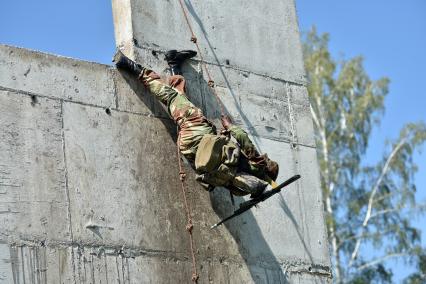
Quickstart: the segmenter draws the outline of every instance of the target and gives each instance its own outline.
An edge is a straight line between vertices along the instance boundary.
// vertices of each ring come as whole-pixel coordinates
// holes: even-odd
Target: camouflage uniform
[[[158,74],[151,70],[146,70],[138,77],[142,82],[157,99],[166,106],[169,114],[180,128],[180,135],[179,148],[183,155],[190,161],[194,161],[195,157],[200,141],[205,134],[216,134],[213,126],[206,118],[203,114],[201,109],[194,106],[188,99],[185,94],[185,80],[183,76],[179,75],[175,75],[170,77],[166,83]]]
[[[139,76],[139,79],[158,100],[166,106],[169,114],[178,125],[180,129],[179,149],[186,158],[193,164],[195,160],[197,151],[201,141],[206,134],[216,135],[215,127],[211,124],[203,114],[202,110],[193,105],[188,99],[185,94],[185,80],[183,76],[179,75],[174,75],[169,78],[167,82],[152,70],[145,69]],[[215,177],[208,179],[205,183],[215,186],[224,186],[231,190],[235,195],[244,195],[250,193],[250,187],[252,182],[263,183],[269,181],[265,171],[265,161],[266,155],[259,155],[252,142],[245,131],[238,126],[232,125],[229,129],[230,134],[237,140],[237,145],[232,143],[227,145],[228,148],[239,148],[244,155],[239,155],[237,161],[231,157],[226,158],[221,152],[220,155],[225,162],[220,165],[220,169],[210,172],[203,172],[207,175],[212,175]],[[241,191],[240,188],[246,188],[248,191]],[[220,172],[218,177],[215,173]],[[233,160],[227,163],[226,160]]]

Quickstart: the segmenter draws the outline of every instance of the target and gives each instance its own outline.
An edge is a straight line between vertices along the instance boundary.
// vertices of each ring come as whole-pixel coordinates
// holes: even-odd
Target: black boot
[[[120,49],[117,49],[112,61],[113,61],[117,68],[125,70],[137,76],[140,75],[144,68],[139,64],[130,59],[123,54]]]
[[[170,67],[172,75],[182,75],[181,66],[185,60],[189,59],[195,56],[196,56],[197,52],[192,50],[184,50],[180,51],[174,50],[170,50],[165,53],[165,59]]]

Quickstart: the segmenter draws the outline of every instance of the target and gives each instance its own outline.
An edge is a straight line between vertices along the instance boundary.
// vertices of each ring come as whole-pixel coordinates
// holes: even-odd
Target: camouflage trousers
[[[167,80],[162,79],[158,74],[151,70],[146,69],[139,75],[139,79],[148,89],[167,109],[169,114],[177,124],[179,127],[179,148],[183,155],[190,161],[194,161],[198,146],[202,138],[206,134],[216,134],[213,127],[203,114],[202,110],[193,105],[185,95],[185,80],[183,76],[179,75],[170,76]]]

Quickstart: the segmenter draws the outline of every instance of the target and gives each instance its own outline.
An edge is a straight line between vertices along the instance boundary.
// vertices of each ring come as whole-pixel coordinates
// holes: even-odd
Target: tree
[[[385,144],[383,156],[376,165],[365,165],[365,155],[372,129],[380,123],[380,119],[384,111],[384,102],[388,91],[389,79],[383,78],[375,81],[370,79],[363,66],[363,57],[357,57],[337,62],[332,57],[328,49],[329,36],[326,34],[318,35],[314,27],[304,38],[304,50],[305,66],[308,82],[308,91],[311,103],[311,111],[314,123],[321,175],[321,182],[330,250],[332,259],[334,279],[336,283],[390,283],[392,279],[392,272],[388,264],[390,259],[400,258],[406,262],[424,266],[424,250],[420,245],[420,230],[412,225],[413,216],[425,213],[426,206],[416,201],[416,188],[413,177],[417,169],[412,157],[413,152],[419,149],[426,139],[426,127],[424,122],[411,123],[402,128],[398,138]]]
[[[404,283],[407,284],[419,284],[426,283],[426,255],[423,251],[423,253],[419,253],[418,258],[417,258],[415,263],[417,271],[405,279]]]

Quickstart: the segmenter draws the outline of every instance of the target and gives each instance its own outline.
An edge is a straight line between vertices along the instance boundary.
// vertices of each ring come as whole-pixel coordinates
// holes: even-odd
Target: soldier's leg
[[[118,50],[113,60],[116,64],[118,68],[122,68],[127,70],[133,74],[138,76],[139,80],[147,87],[151,94],[155,96],[167,109],[170,115],[180,128],[180,136],[179,147],[183,154],[190,160],[194,160],[199,143],[203,135],[208,134],[215,133],[213,126],[204,116],[201,110],[192,104],[185,95],[185,81],[183,77],[179,75],[172,76],[169,81],[170,84],[161,79],[159,75],[153,71],[145,68],[128,58]],[[184,53],[177,53],[172,62],[184,59],[194,54]]]
[[[165,106],[166,106],[171,116],[171,112],[170,107],[173,101],[178,95],[184,94],[177,89],[171,86],[160,77],[160,75],[153,71],[148,69],[144,69],[138,78],[150,92],[153,95]]]
[[[191,161],[195,160],[195,154],[198,148],[199,143],[203,135],[215,133],[215,131],[212,125],[203,114],[202,110],[192,104],[185,95],[185,81],[183,77],[178,75],[172,76],[169,80],[170,85],[161,79],[159,75],[151,70],[145,70],[139,77],[141,81],[156,98],[166,106],[170,115],[179,126],[180,128],[180,149],[187,159]]]
[[[181,93],[186,93],[186,83],[185,78],[181,75],[174,75],[168,78],[168,84],[172,87],[176,89]]]

